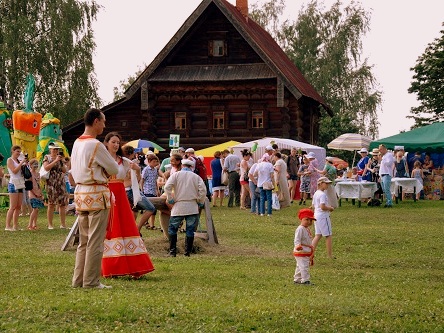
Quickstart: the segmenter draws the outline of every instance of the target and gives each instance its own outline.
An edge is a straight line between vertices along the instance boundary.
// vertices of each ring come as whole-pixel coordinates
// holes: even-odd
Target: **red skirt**
[[[140,236],[126,193],[123,182],[119,181],[114,181],[109,183],[109,187],[115,198],[115,201],[113,205],[106,237],[104,244],[104,251],[102,261],[102,277],[108,277],[129,275],[135,277],[139,277],[154,270],[153,264],[146,250],[144,242]]]

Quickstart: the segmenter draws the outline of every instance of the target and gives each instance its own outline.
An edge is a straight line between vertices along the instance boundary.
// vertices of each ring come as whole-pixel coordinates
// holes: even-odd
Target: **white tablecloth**
[[[335,188],[337,194],[340,199],[342,198],[361,199],[373,197],[375,192],[377,191],[377,185],[375,182],[341,181],[336,183]]]
[[[392,178],[391,183],[391,192],[393,195],[397,195],[398,193],[399,186],[401,186],[404,193],[413,193],[415,189],[415,193],[419,193],[423,188],[423,186],[419,180],[415,178]]]

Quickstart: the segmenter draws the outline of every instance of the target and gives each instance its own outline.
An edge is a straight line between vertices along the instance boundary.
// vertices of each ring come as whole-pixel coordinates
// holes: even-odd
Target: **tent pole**
[[[355,164],[355,160],[356,154],[357,151],[355,149],[354,154],[353,160],[352,167],[353,168]]]

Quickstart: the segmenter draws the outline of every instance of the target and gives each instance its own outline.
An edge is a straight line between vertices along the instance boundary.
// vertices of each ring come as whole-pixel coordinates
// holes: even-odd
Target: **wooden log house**
[[[237,0],[235,7],[225,0],[203,0],[170,41],[125,93],[123,98],[102,108],[107,118],[107,131],[118,131],[125,141],[142,138],[154,141],[168,150],[169,134],[180,134],[180,146],[200,149],[231,140],[244,142],[264,137],[276,137],[287,138],[312,144],[317,144],[321,106],[332,116],[332,112],[323,99],[265,30],[248,17],[248,0]],[[80,120],[65,127],[62,134],[66,144],[70,149],[74,141],[83,131],[83,121]]]

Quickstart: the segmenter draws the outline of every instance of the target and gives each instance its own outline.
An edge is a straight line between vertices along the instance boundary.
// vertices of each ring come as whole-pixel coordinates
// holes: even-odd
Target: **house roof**
[[[332,110],[311,84],[305,78],[298,68],[294,64],[271,36],[268,32],[250,18],[245,18],[236,7],[225,0],[203,0],[193,13],[189,17],[173,37],[151,63],[128,89],[125,93],[127,99],[131,98],[145,81],[173,78],[172,69],[165,68],[160,70],[160,72],[153,75],[163,61],[194,24],[207,8],[210,4],[214,3],[241,35],[261,58],[270,70],[262,68],[261,71],[263,77],[259,76],[258,78],[266,78],[275,77],[281,80],[290,92],[298,99],[304,96],[317,102],[323,106],[331,116],[333,115]],[[184,80],[184,71],[190,71],[195,80],[199,80],[209,78],[208,72],[212,70],[213,78],[216,70],[220,72],[222,79],[236,79],[240,74],[234,77],[228,66],[219,68],[208,66],[185,66],[181,69],[182,75],[179,71],[175,73],[176,79],[180,76]],[[251,70],[246,70],[249,68],[241,67],[245,70],[243,79],[253,79]],[[178,67],[173,69],[177,71]]]
[[[223,65],[196,65],[174,66],[169,66],[159,69],[149,77],[148,81],[150,82],[163,81],[161,82],[170,81],[190,82],[197,81],[229,81],[242,79],[243,80],[250,80],[276,78],[276,76],[266,64],[248,64],[232,65],[227,64]]]

